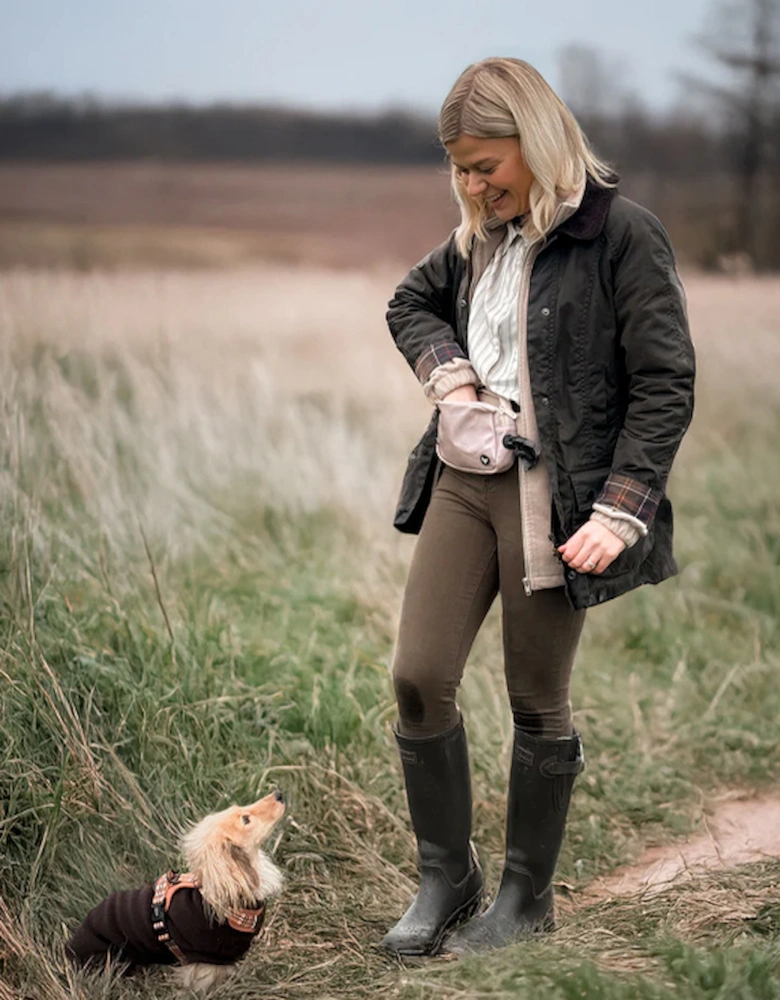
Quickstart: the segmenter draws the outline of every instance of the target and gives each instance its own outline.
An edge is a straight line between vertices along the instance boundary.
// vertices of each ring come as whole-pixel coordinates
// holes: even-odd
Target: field
[[[354,166],[347,168],[327,164],[253,165],[168,164],[153,161],[136,163],[0,164],[0,266],[68,266],[82,270],[94,267],[234,267],[263,261],[345,268],[417,261],[448,233],[458,218],[448,194],[449,179],[446,167]],[[727,222],[732,193],[722,178],[664,183],[651,174],[623,178],[622,192],[652,209],[664,220],[683,263],[711,259]]]
[[[93,270],[17,267],[0,274],[0,404],[2,408],[0,579],[0,1000],[123,999],[172,996],[164,975],[153,971],[128,981],[91,979],[70,971],[61,951],[69,930],[108,890],[138,884],[174,865],[180,829],[205,813],[278,784],[290,806],[274,847],[288,883],[243,971],[217,994],[226,998],[459,998],[771,1000],[780,996],[780,845],[759,860],[694,869],[669,887],[621,894],[605,879],[646,852],[710,830],[722,804],[775,803],[780,729],[780,519],[777,445],[780,409],[780,280],[686,277],[700,368],[697,412],[671,481],[681,575],[589,613],[572,696],[588,762],[575,793],[558,879],[560,929],[549,938],[463,961],[433,960],[401,966],[377,953],[376,944],[407,903],[414,886],[414,850],[391,731],[394,709],[388,667],[411,542],[389,526],[405,457],[427,419],[428,405],[383,328],[384,305],[401,273],[426,247],[368,254],[358,269],[352,257],[327,270],[316,253],[296,264],[250,257],[214,269],[144,266],[142,256]],[[468,666],[462,701],[472,746],[476,840],[493,890],[500,874],[505,778],[512,732],[503,690],[498,616],[491,614]],[[104,226],[112,245],[142,212],[121,219],[10,215],[6,203],[3,226]],[[197,243],[206,220],[169,220]],[[356,216],[350,224],[370,234],[385,224]],[[400,228],[396,204],[382,218]]]
[[[449,178],[445,169],[418,167],[353,167],[348,170],[330,165],[251,166],[173,165],[153,163],[30,165],[0,164],[0,266],[65,264],[82,269],[96,266],[231,267],[259,260],[343,268],[419,259],[454,226],[457,215],[448,199]]]

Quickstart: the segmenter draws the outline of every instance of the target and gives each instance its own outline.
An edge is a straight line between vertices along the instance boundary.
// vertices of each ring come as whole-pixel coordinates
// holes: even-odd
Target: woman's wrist
[[[440,402],[478,402],[478,397],[476,387],[472,384],[467,384],[454,389],[441,399]]]
[[[608,529],[625,543],[627,548],[633,547],[642,535],[634,524],[622,518],[608,515],[600,511],[593,510],[590,519],[602,525]]]
[[[465,358],[456,358],[437,366],[423,384],[424,392],[429,401],[435,405],[456,389],[466,386],[476,386],[479,380],[469,360]]]

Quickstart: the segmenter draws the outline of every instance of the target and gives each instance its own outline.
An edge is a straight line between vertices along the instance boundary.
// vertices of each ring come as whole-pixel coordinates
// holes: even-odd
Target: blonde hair
[[[580,189],[588,176],[599,186],[613,186],[613,171],[594,154],[572,113],[537,71],[525,61],[509,58],[488,58],[470,66],[461,74],[442,105],[438,123],[439,139],[445,146],[465,134],[479,138],[518,137],[526,164],[534,177],[530,191],[530,212],[522,232],[530,239],[546,236],[553,225],[559,202]],[[468,195],[464,183],[453,164],[451,170],[452,189],[461,211],[461,222],[456,231],[456,242],[461,255],[467,257],[473,238],[485,240],[489,213],[485,204]]]

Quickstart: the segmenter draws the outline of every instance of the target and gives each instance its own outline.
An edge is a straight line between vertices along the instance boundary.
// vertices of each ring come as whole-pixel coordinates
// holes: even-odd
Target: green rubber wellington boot
[[[381,942],[382,949],[400,956],[436,955],[446,933],[475,912],[482,900],[483,874],[470,841],[472,800],[466,735],[462,720],[451,731],[426,739],[412,739],[396,734],[403,769],[412,824],[417,840],[420,878],[418,891],[409,908]]]
[[[578,734],[558,739],[540,740],[515,727],[514,743],[507,808],[506,861],[499,890],[494,901],[487,911],[456,930],[446,941],[443,951],[458,954],[491,950],[511,943],[531,933],[554,929],[554,913],[552,881],[562,841],[574,778],[585,767],[581,740]]]

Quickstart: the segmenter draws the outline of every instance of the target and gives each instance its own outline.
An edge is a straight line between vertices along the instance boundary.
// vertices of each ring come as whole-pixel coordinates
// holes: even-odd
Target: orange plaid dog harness
[[[186,963],[186,957],[172,938],[168,927],[167,916],[171,901],[175,893],[182,888],[200,889],[201,885],[195,874],[170,871],[157,878],[154,888],[151,907],[152,926],[159,942],[165,945],[180,962]],[[257,908],[237,908],[228,912],[226,921],[233,930],[254,935],[258,933],[262,926],[265,910],[265,903],[261,900]]]

